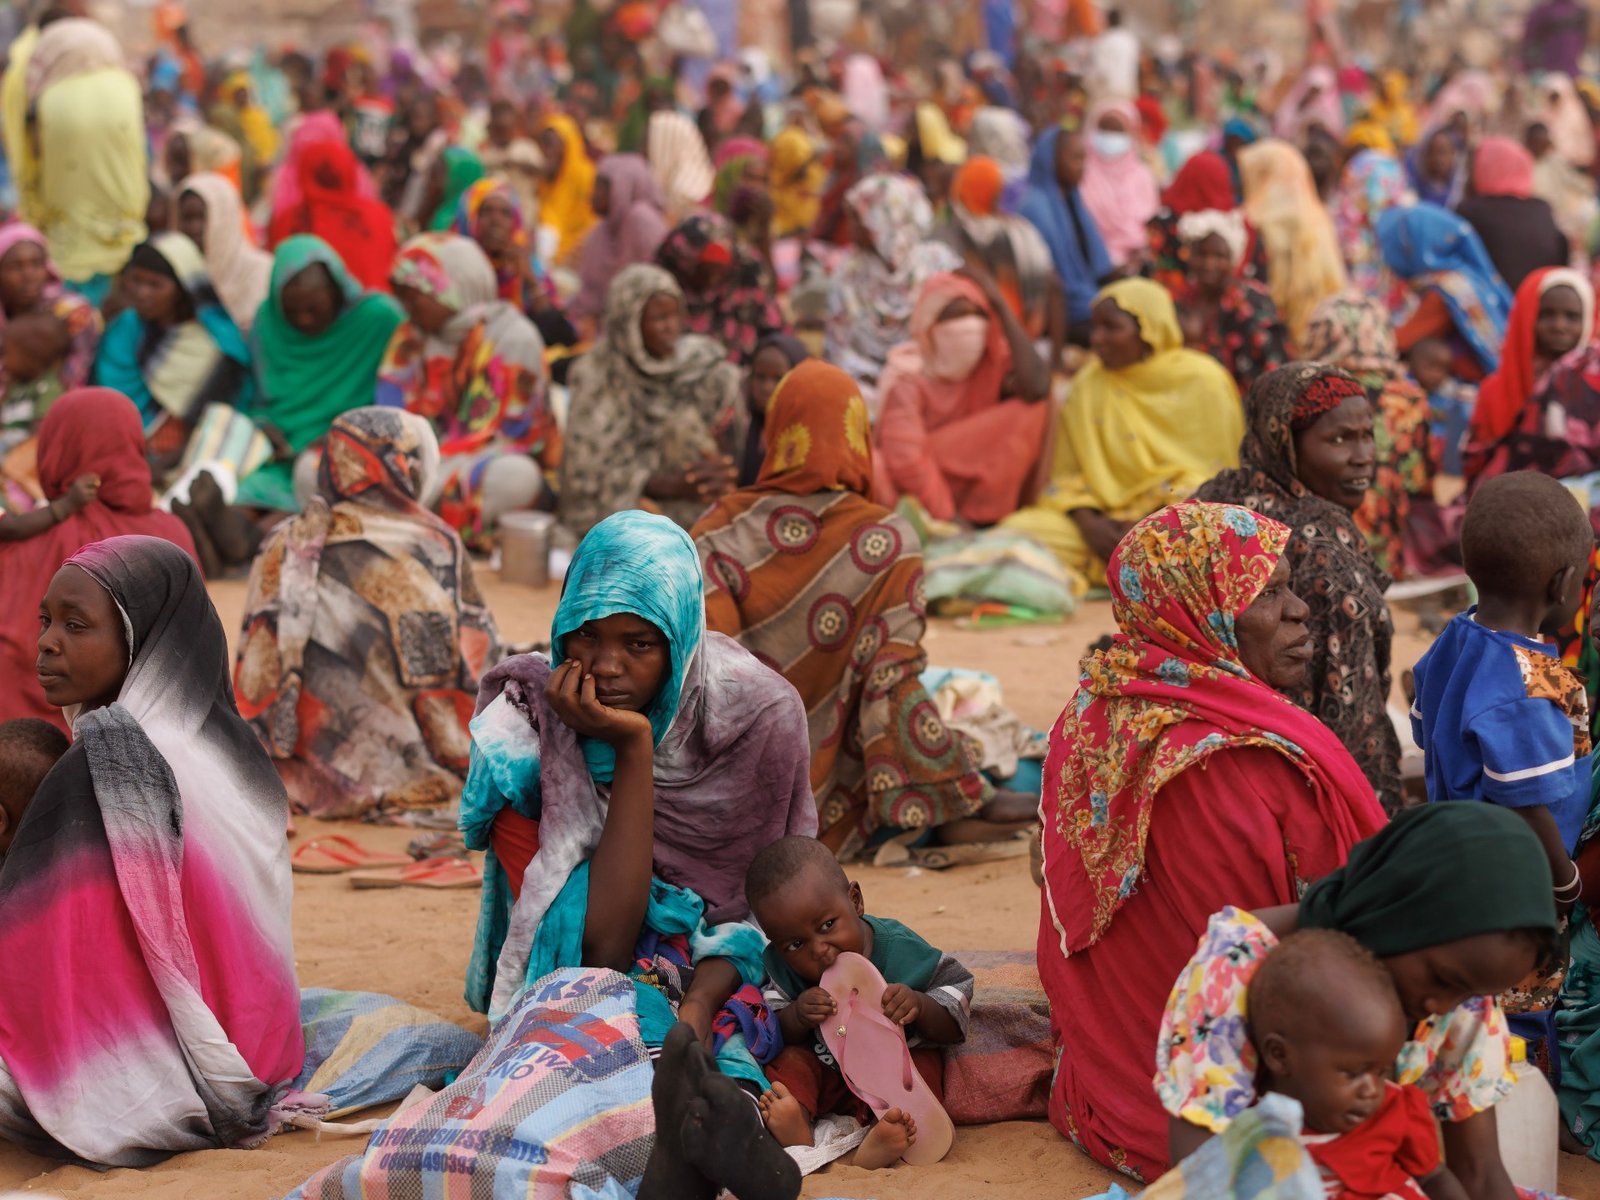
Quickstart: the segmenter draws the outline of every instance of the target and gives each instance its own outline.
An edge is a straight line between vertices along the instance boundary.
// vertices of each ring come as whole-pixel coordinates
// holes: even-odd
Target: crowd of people
[[[139,60],[77,0],[47,0],[13,39],[4,78],[0,256],[0,896],[0,961],[39,961],[41,975],[0,972],[0,1137],[106,1166],[265,1140],[304,1057],[289,936],[290,815],[456,829],[485,862],[467,999],[498,1020],[550,973],[603,966],[631,977],[652,1056],[687,1023],[785,1146],[810,1146],[817,1118],[853,1108],[830,1059],[824,971],[845,950],[866,956],[934,1094],[941,1048],[967,1035],[972,973],[899,923],[871,915],[840,868],[882,847],[1002,847],[1035,833],[1043,854],[1039,963],[1057,1043],[1049,1119],[1095,1160],[1152,1182],[1273,1090],[1302,1104],[1316,1163],[1355,1194],[1333,1146],[1380,1124],[1434,1148],[1399,1160],[1437,1196],[1512,1200],[1492,1115],[1508,1088],[1507,1015],[1547,1021],[1570,1148],[1600,1156],[1598,928],[1583,897],[1600,889],[1588,760],[1600,674],[1590,622],[1600,573],[1600,346],[1592,256],[1600,245],[1600,88],[1571,52],[1569,0],[1541,0],[1516,61],[1406,73],[1361,60],[1322,17],[1309,24],[1303,66],[1146,40],[1089,3],[934,5],[931,24],[852,3],[793,3],[771,29],[736,5],[575,2],[560,20],[502,0],[485,46],[417,45],[382,27],[360,44],[204,59],[177,4],[156,8],[157,49]],[[1084,657],[1039,778],[998,773],[928,693],[924,560],[954,546],[978,569],[942,609],[1110,601],[1119,633]],[[547,514],[572,554],[546,650],[511,653],[474,575],[527,512]],[[1470,579],[1478,607],[1440,629],[1397,723],[1392,583]],[[1332,1111],[1295,1051],[1365,1010],[1382,1032],[1361,1098]],[[918,1122],[897,1107],[878,1119],[858,1161],[884,1166],[917,1153]],[[249,576],[244,621],[232,659],[206,581]],[[1298,1017],[1344,987],[1352,997],[1316,1029]],[[87,1080],[108,1047],[126,1067],[116,1088]],[[108,969],[127,989],[78,986]]]

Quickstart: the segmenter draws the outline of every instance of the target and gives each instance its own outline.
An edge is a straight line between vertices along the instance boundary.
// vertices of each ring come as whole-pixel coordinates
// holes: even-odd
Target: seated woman
[[[852,244],[830,277],[825,357],[845,370],[868,390],[874,389],[891,350],[908,338],[912,307],[923,283],[934,274],[960,269],[962,259],[946,245],[929,240],[933,227],[933,212],[921,185],[909,177],[876,172],[852,186],[844,200]]]
[[[687,218],[669,232],[657,251],[656,263],[671,273],[683,289],[685,300],[685,323],[688,331],[720,340],[731,362],[745,367],[761,339],[785,330],[786,322],[777,301],[777,288],[767,267],[758,256],[740,244],[731,222],[718,214],[702,213]]]
[[[638,154],[613,154],[600,161],[589,206],[601,222],[585,239],[577,262],[582,287],[569,308],[570,315],[588,328],[602,316],[608,287],[618,273],[631,264],[652,262],[667,232],[663,197],[646,160]]]
[[[487,850],[483,897],[467,982],[467,1002],[495,1019],[533,981],[558,967],[604,966],[634,976],[644,1042],[658,1048],[674,1020],[688,1022],[705,1041],[713,1019],[737,989],[762,983],[762,937],[745,918],[744,875],[757,852],[782,836],[815,834],[804,709],[793,688],[730,638],[705,631],[702,572],[689,536],[663,517],[630,511],[601,522],[578,546],[551,629],[552,656],[518,655],[485,676],[472,726],[472,766],[462,798],[461,827],[471,848]],[[737,1036],[717,1056],[723,1071],[764,1091],[766,1081]]]
[[[1455,350],[1453,373],[1460,379],[1474,383],[1497,368],[1512,298],[1473,228],[1457,214],[1427,203],[1391,210],[1378,219],[1378,239],[1386,263],[1395,274],[1409,283],[1421,299],[1413,315],[1395,331],[1399,350],[1403,355],[1425,337],[1445,337]]]
[[[1239,213],[1241,202],[1233,168],[1227,158],[1215,151],[1200,151],[1185,161],[1161,195],[1162,205],[1147,224],[1148,244],[1145,254],[1145,275],[1175,293],[1187,277],[1187,263],[1177,225],[1184,216],[1206,212]],[[1246,224],[1246,249],[1238,269],[1239,275],[1263,283],[1267,272],[1264,247],[1253,230]]]
[[[996,792],[967,758],[961,742],[940,721],[919,678],[928,661],[921,644],[926,622],[917,597],[922,575],[920,545],[909,523],[867,499],[873,473],[865,404],[854,381],[832,365],[811,361],[793,370],[779,386],[768,408],[768,451],[756,485],[723,498],[692,530],[707,574],[707,627],[733,637],[797,688],[809,715],[811,783],[820,816],[820,837],[844,860],[855,856],[883,827],[931,829],[941,841],[1000,840],[1032,819],[1035,797]]]
[[[1114,277],[1114,268],[1107,248],[1080,191],[1088,155],[1082,135],[1053,128],[1044,131],[1034,148],[1026,186],[1017,212],[1037,229],[1047,245],[1064,294],[1069,341],[1078,346],[1087,345],[1093,303],[1100,289]]]
[[[1415,203],[1400,160],[1388,151],[1369,148],[1357,151],[1346,163],[1330,206],[1341,251],[1349,272],[1351,289],[1377,299],[1397,318],[1408,314],[1413,301],[1410,289],[1387,267],[1377,238],[1377,223],[1384,212]]]
[[[1515,291],[1534,270],[1566,266],[1571,256],[1567,237],[1558,229],[1550,204],[1534,195],[1535,163],[1532,154],[1519,143],[1508,137],[1485,137],[1473,153],[1472,192],[1457,207],[1458,214],[1473,226],[1504,283]]]
[[[138,411],[126,397],[107,389],[79,389],[62,396],[40,424],[38,436],[38,476],[54,523],[42,532],[20,540],[0,537],[0,578],[12,602],[0,609],[0,674],[9,682],[0,691],[0,721],[31,716],[47,720],[64,730],[69,726],[57,707],[47,701],[34,675],[39,627],[32,600],[42,595],[64,560],[94,542],[128,533],[165,538],[193,556],[196,548],[180,519],[154,509],[150,470]],[[69,496],[74,483],[86,477],[99,480],[91,500],[75,511]],[[15,520],[1,515],[0,522]]]
[[[1518,1196],[1501,1159],[1494,1107],[1510,1095],[1508,1021],[1494,998],[1517,984],[1553,951],[1557,922],[1548,866],[1537,838],[1517,815],[1494,805],[1441,803],[1408,810],[1349,852],[1345,865],[1312,883],[1313,870],[1295,871],[1300,893],[1280,887],[1277,899],[1250,898],[1245,887],[1205,879],[1210,895],[1222,899],[1173,989],[1152,976],[1143,1002],[1162,1015],[1156,1055],[1156,1105],[1148,1099],[1149,1049],[1138,1054],[1139,1112],[1132,1116],[1141,1140],[1160,1145],[1155,1166],[1178,1161],[1257,1101],[1257,1058],[1247,1039],[1243,1000],[1257,968],[1279,940],[1302,928],[1333,929],[1352,937],[1378,958],[1392,979],[1412,1032],[1394,1065],[1393,1080],[1424,1091],[1441,1126],[1444,1154],[1469,1200],[1497,1200]],[[1191,840],[1171,862],[1193,861]]]
[[[64,286],[60,273],[52,262],[44,236],[31,226],[19,222],[0,226],[0,339],[8,322],[27,315],[48,314],[65,322],[71,340],[68,354],[59,371],[63,390],[70,391],[87,385],[103,328],[100,317],[92,303]],[[8,383],[4,365],[0,361],[0,395]],[[0,419],[0,425],[10,424],[9,419]]]
[[[543,469],[553,468],[560,454],[560,435],[545,397],[544,344],[539,332],[515,306],[498,299],[493,267],[476,243],[453,234],[427,233],[408,242],[393,265],[390,282],[409,319],[395,330],[378,372],[376,395],[378,404],[403,408],[431,420],[440,443],[443,491],[436,504],[440,514],[472,547],[487,547],[500,514],[532,507],[543,492]]]
[[[134,249],[121,283],[131,303],[107,328],[94,369],[94,382],[127,395],[139,408],[153,457],[159,467],[175,465],[194,426],[210,403],[248,408],[256,395],[249,349],[241,332],[218,301],[198,246],[182,232],[160,233]]]
[[[1544,387],[1548,371],[1568,354],[1591,341],[1595,335],[1595,293],[1587,277],[1569,268],[1538,269],[1519,287],[1511,309],[1498,369],[1482,382],[1474,409],[1464,465],[1470,485],[1511,470],[1536,469],[1559,478],[1584,475],[1596,469],[1595,437],[1586,433],[1591,414],[1584,405],[1576,412],[1564,409],[1559,429],[1552,428],[1548,389]]]
[[[1279,692],[1303,686],[1313,652],[1306,605],[1290,590],[1289,527],[1238,507],[1189,501],[1163,509],[1140,522],[1115,550],[1109,575],[1118,634],[1111,646],[1084,659],[1082,684],[1056,725],[1044,771],[1044,888],[1038,957],[1059,1057],[1048,1108],[1051,1122],[1097,1161],[1150,1181],[1167,1168],[1167,1119],[1149,1085],[1151,1058],[1170,988],[1213,913],[1227,904],[1256,909],[1295,902],[1304,886],[1338,868],[1358,842],[1383,827],[1385,816],[1353,758],[1330,730]]]
[[[382,290],[388,286],[389,271],[397,250],[394,215],[379,197],[373,181],[352,150],[332,114],[315,113],[305,118],[291,139],[286,156],[277,173],[268,243],[270,249],[298,233],[317,236],[334,248],[353,276],[366,287]]]
[[[1002,521],[1003,527],[1032,537],[1055,553],[1082,589],[1105,578],[1105,563],[1131,525],[1159,507],[1186,497],[1220,470],[1237,465],[1244,424],[1237,390],[1226,370],[1211,357],[1184,349],[1173,303],[1165,289],[1145,279],[1120,280],[1101,291],[1093,308],[1092,358],[1075,378],[1072,395],[1059,414],[1050,484],[1037,502]]]
[[[922,288],[911,319],[912,342],[894,349],[880,383],[883,403],[874,438],[878,453],[874,500],[892,508],[901,494],[915,498],[934,519],[990,525],[1013,513],[1024,502],[1045,444],[1052,408],[1048,402],[1051,372],[987,273],[934,275]]]
[[[647,506],[666,514],[687,530],[711,502],[732,490],[737,474],[734,457],[745,448],[739,375],[720,341],[684,330],[684,296],[675,278],[659,267],[639,263],[622,271],[611,284],[601,339],[574,367],[570,378],[571,402],[561,469],[560,508],[563,525],[580,537],[606,517],[626,509]]]
[[[426,508],[439,468],[438,444],[427,420],[403,411],[367,406],[335,419],[323,447],[317,496],[301,515],[279,526],[265,543],[252,568],[235,679],[239,708],[275,762],[295,811],[326,818],[434,825],[450,824],[468,762],[466,717],[483,671],[499,659],[498,631],[475,583],[471,564],[456,532]]]
[[[545,157],[545,178],[541,187],[539,218],[542,241],[551,239],[556,247],[551,266],[561,266],[573,261],[596,220],[590,202],[597,169],[588,152],[583,134],[576,121],[564,113],[555,113],[547,118],[537,139]]]
[[[1333,222],[1319,195],[1304,155],[1295,146],[1274,138],[1242,148],[1238,155],[1245,218],[1257,232],[1267,264],[1266,281],[1292,341],[1297,343],[1304,335],[1315,305],[1346,288],[1347,274]]]
[[[85,547],[56,572],[38,607],[38,679],[50,703],[73,714],[73,744],[40,785],[0,866],[0,959],[29,968],[0,971],[0,1133],[38,1154],[112,1167],[143,1167],[179,1151],[259,1145],[272,1131],[269,1113],[302,1069],[304,1045],[291,939],[291,877],[284,831],[288,816],[283,787],[233,703],[224,630],[192,557],[167,540],[120,535]]]
[[[366,290],[353,278],[332,246],[311,235],[296,235],[281,243],[274,255],[269,295],[259,309],[252,335],[252,352],[260,394],[249,414],[256,422],[271,429],[289,453],[242,479],[235,502],[241,506],[287,512],[299,511],[301,501],[294,494],[293,468],[296,458],[316,446],[340,414],[373,403],[376,374],[392,335],[405,318],[401,307],[390,295]]]
[[[739,463],[737,486],[743,488],[753,485],[761,471],[766,454],[765,431],[768,405],[778,385],[789,372],[812,355],[806,345],[793,335],[780,334],[770,336],[759,343],[744,380],[743,391],[748,426]]]
[[[1081,186],[1083,201],[1104,240],[1113,267],[1137,269],[1148,244],[1147,222],[1156,215],[1162,200],[1155,175],[1136,149],[1142,122],[1138,110],[1129,101],[1112,99],[1095,104],[1084,117],[1087,159]]]
[[[1281,521],[1294,532],[1287,548],[1292,590],[1310,609],[1305,622],[1312,639],[1312,656],[1304,683],[1283,693],[1332,730],[1355,759],[1386,811],[1397,811],[1401,803],[1399,742],[1387,712],[1394,624],[1383,595],[1390,581],[1379,569],[1352,515],[1364,502],[1375,472],[1374,407],[1362,383],[1339,369],[1318,363],[1293,363],[1264,374],[1246,398],[1247,433],[1240,451],[1241,468],[1223,473],[1199,488],[1197,499],[1238,505]]]
[[[518,308],[537,327],[546,345],[570,346],[578,340],[576,330],[558,306],[555,283],[539,259],[515,193],[508,181],[498,177],[479,179],[466,188],[455,211],[453,231],[476,242],[489,259],[495,271],[499,298]]]
[[[1178,218],[1179,255],[1185,269],[1184,281],[1173,290],[1174,300],[1198,326],[1201,337],[1189,340],[1190,347],[1213,357],[1227,369],[1243,395],[1261,376],[1288,361],[1288,335],[1270,291],[1262,284],[1239,274],[1250,236],[1242,216],[1236,211],[1201,211]]]
[[[267,294],[272,267],[272,256],[256,248],[247,235],[245,211],[237,189],[225,177],[212,173],[200,173],[184,179],[178,188],[175,229],[189,237],[204,254],[207,272],[224,309],[242,332],[249,334],[257,312]]]

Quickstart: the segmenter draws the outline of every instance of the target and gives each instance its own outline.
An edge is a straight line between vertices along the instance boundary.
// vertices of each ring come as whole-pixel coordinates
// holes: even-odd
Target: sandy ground
[[[297,964],[302,985],[384,992],[481,1031],[484,1020],[467,1009],[460,995],[478,901],[477,893],[355,892],[338,878],[297,875],[295,913]],[[1115,1177],[1090,1162],[1042,1121],[960,1129],[952,1155],[936,1168],[871,1173],[837,1165],[807,1180],[804,1195],[937,1200],[1003,1195],[1015,1200],[1069,1200],[1102,1191]],[[0,1145],[0,1186],[94,1200],[136,1196],[162,1200],[262,1200],[282,1196],[317,1169],[361,1147],[360,1139],[322,1138],[298,1132],[279,1137],[256,1152],[216,1151],[180,1156],[154,1169],[104,1173],[61,1167]],[[906,921],[937,945],[953,948],[1032,949],[1038,921],[1038,895],[1022,859],[934,874],[871,868],[855,869],[871,911]],[[1085,644],[1113,628],[1108,604],[1091,604],[1060,626],[973,632],[939,621],[930,629],[927,646],[934,663],[989,670],[1002,679],[1008,702],[1027,722],[1049,729],[1074,687],[1077,660]],[[500,584],[492,572],[483,572],[483,584],[504,636],[517,641],[543,640],[556,604],[556,592]],[[1566,1158],[1562,1164],[1562,1189],[1575,1200],[1600,1196],[1600,1165]],[[240,582],[223,582],[211,590],[230,634],[239,626],[244,589]],[[1401,611],[1397,666],[1410,666],[1427,645],[1411,615]],[[404,849],[408,830],[361,828],[361,841],[382,849]],[[298,840],[315,835],[322,823],[301,821]]]

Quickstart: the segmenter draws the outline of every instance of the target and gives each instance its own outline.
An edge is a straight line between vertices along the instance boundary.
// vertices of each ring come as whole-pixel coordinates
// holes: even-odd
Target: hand
[[[69,511],[74,513],[80,511],[96,499],[101,483],[100,475],[93,473],[89,473],[79,477],[72,482],[64,498]]]
[[[978,262],[969,260],[957,273],[972,281],[983,293],[986,299],[998,312],[1005,303],[999,292],[998,285],[993,274],[985,267]]]
[[[576,661],[568,660],[555,669],[547,685],[546,698],[557,718],[580,736],[592,737],[618,748],[633,739],[641,739],[649,746],[652,733],[650,722],[643,714],[608,707],[597,701],[594,677],[584,673]]]
[[[709,503],[719,499],[735,489],[737,482],[737,468],[730,457],[723,455],[704,459],[690,466],[685,473],[685,479],[692,495],[700,501]]]
[[[264,422],[258,422],[258,428],[267,438],[272,447],[274,460],[280,462],[291,462],[296,458],[296,453],[291,446],[282,432],[272,425]]]
[[[882,999],[882,1011],[887,1018],[903,1026],[912,1025],[921,1015],[921,995],[902,984],[891,984],[885,989]]]
[[[809,1027],[816,1028],[836,1014],[837,1007],[831,995],[819,986],[804,991],[796,1000],[794,1006],[801,1020]]]

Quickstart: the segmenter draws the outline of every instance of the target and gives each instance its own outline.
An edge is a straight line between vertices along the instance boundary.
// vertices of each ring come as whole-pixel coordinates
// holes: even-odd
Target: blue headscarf
[[[1444,126],[1436,126],[1424,132],[1423,137],[1406,153],[1404,165],[1408,179],[1419,200],[1425,203],[1453,209],[1463,198],[1467,181],[1470,157],[1466,147]],[[1456,165],[1449,180],[1442,184],[1435,184],[1424,175],[1422,165],[1427,149],[1434,139],[1442,135],[1455,142],[1457,150]]]
[[[552,623],[551,660],[556,666],[565,660],[563,638],[586,622],[622,613],[637,615],[658,628],[667,640],[670,661],[667,679],[646,713],[651,723],[654,744],[658,746],[677,716],[686,670],[704,638],[703,574],[694,544],[685,531],[666,517],[630,510],[614,514],[593,527],[582,540],[567,572],[563,593]],[[592,776],[597,782],[611,782],[616,753],[610,745],[592,738],[579,739]]]
[[[1486,372],[1497,369],[1512,302],[1510,291],[1500,277],[1472,225],[1453,212],[1429,203],[1389,211],[1380,216],[1377,226],[1378,243],[1387,266],[1416,289],[1436,291],[1448,305],[1458,332],[1469,345]]]
[[[1077,188],[1064,194],[1056,174],[1056,150],[1062,129],[1052,128],[1041,134],[1032,154],[1026,189],[1018,206],[1018,213],[1036,227],[1048,246],[1067,299],[1069,319],[1074,322],[1087,321],[1101,282],[1114,268],[1099,231]],[[1083,234],[1082,245],[1074,225],[1074,215]]]

